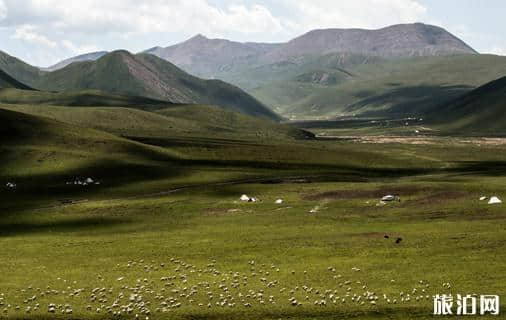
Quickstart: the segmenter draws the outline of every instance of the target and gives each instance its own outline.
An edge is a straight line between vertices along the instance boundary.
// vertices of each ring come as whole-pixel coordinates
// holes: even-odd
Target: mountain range
[[[47,92],[34,94],[23,100],[10,90],[0,96],[3,101],[28,101],[45,104],[57,100],[72,105],[92,105],[100,100],[105,105],[136,105],[150,108],[160,103],[218,105],[225,109],[276,120],[282,119],[278,114],[290,119],[327,119],[358,116],[387,118],[411,116],[433,116],[450,105],[459,106],[457,99],[473,93],[475,89],[506,74],[506,57],[479,54],[464,42],[442,28],[418,23],[391,26],[377,30],[349,29],[314,30],[285,43],[243,43],[220,39],[209,39],[202,35],[198,35],[182,43],[167,47],[155,47],[135,55],[124,50],[90,53],[65,60],[45,70],[33,67],[0,51],[1,87],[12,88],[33,88]],[[460,107],[454,107],[452,118],[458,119]],[[57,95],[46,91],[64,92]]]
[[[276,112],[290,119],[321,118],[360,115],[400,116],[420,113],[438,104],[448,101],[478,86],[502,76],[506,70],[505,59],[480,55],[464,42],[440,27],[417,23],[396,25],[376,30],[352,29],[336,29],[314,30],[285,43],[243,43],[222,39],[211,39],[198,35],[182,43],[166,47],[155,47],[142,52],[155,55],[172,63],[191,74],[208,79],[219,79],[237,86],[249,93]],[[96,59],[91,54],[87,59]],[[428,67],[432,72],[425,72]]]
[[[475,50],[458,38],[440,27],[420,23],[395,25],[377,30],[355,29],[330,29],[314,30],[284,43],[271,43],[239,42],[222,39],[210,39],[200,34],[178,44],[165,47],[153,47],[142,52],[152,54],[169,61],[195,75],[212,78],[215,72],[229,71],[246,63],[257,65],[285,61],[298,61],[308,55],[316,55],[320,56],[332,53],[349,53],[367,56],[375,56],[387,58],[452,55],[457,54],[478,54]],[[64,67],[72,62],[98,59],[106,53],[102,51],[82,55],[67,59],[47,69],[52,71]]]
[[[0,69],[4,68],[11,76],[19,78],[29,86],[40,90],[64,92],[87,90],[99,90],[106,93],[142,97],[165,101],[171,104],[196,104],[217,105],[229,110],[276,120],[281,119],[275,113],[239,88],[219,80],[203,80],[188,74],[172,64],[153,55],[147,54],[141,54],[135,55],[123,50],[119,50],[106,54],[94,61],[83,61],[69,64],[65,67],[52,72],[34,71],[34,67],[28,65],[17,59],[4,54],[0,55]]]

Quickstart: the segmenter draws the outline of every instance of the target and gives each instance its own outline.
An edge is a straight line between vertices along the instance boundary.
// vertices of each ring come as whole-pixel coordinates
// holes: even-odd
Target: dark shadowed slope
[[[444,131],[468,134],[506,135],[506,76],[478,88],[448,104],[437,107],[432,110],[427,119],[435,123]]]
[[[267,118],[275,120],[280,120],[278,116],[251,96],[240,89],[224,82],[216,80],[203,80],[190,75],[170,63],[151,54],[134,55],[126,51],[116,51],[102,57],[96,61],[89,61],[72,64],[62,69],[41,76],[35,82],[35,87],[45,90],[60,91],[72,91],[93,89],[116,94],[122,94],[134,96],[142,96],[154,99],[170,101],[174,103],[195,104],[208,104],[217,105],[229,110]]]

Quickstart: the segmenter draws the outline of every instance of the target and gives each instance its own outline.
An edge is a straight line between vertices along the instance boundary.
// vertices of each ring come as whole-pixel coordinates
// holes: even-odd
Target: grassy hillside
[[[25,184],[37,189],[48,189],[57,188],[70,179],[87,175],[92,175],[121,181],[121,172],[135,169],[138,177],[149,173],[149,168],[153,165],[153,161],[168,161],[173,158],[173,154],[166,150],[159,149],[134,142],[103,132],[52,120],[45,117],[39,117],[0,108],[1,163],[0,180],[16,181],[21,185]],[[113,172],[109,170],[115,168]]]
[[[32,91],[13,89],[0,89],[0,103],[13,104],[25,104],[67,106],[107,106],[130,107],[142,109],[157,109],[164,108],[173,104],[169,102],[142,97],[119,95],[111,94],[96,90],[87,90],[71,92],[54,92]]]
[[[252,97],[238,88],[218,80],[203,80],[192,76],[166,61],[150,54],[133,55],[125,51],[117,51],[106,55],[95,61],[88,61],[72,64],[64,68],[44,75],[32,82],[36,88],[51,91],[73,91],[93,89],[115,94],[122,94],[136,96],[142,96],[160,100],[170,101],[174,103],[196,103],[217,105],[230,110],[277,120],[279,117]]]
[[[469,135],[506,135],[506,76],[478,88],[463,96],[449,103],[437,106],[428,115],[427,120],[432,123],[443,132],[448,133],[457,133]]]
[[[11,110],[53,119],[73,125],[100,130],[134,139],[153,138],[161,139],[190,138],[229,139],[262,142],[278,141],[310,138],[311,135],[300,130],[263,119],[224,110],[218,107],[199,105],[188,105],[172,106],[168,108],[161,108],[155,112],[151,112],[121,107],[79,107],[27,105],[0,105],[0,107]]]
[[[26,63],[16,58],[11,56],[4,52],[0,51],[0,70],[2,70],[17,80],[31,87],[35,80],[45,73],[37,68]]]
[[[343,82],[332,85],[324,85],[301,81],[293,76],[292,71],[287,72],[285,80],[279,80],[283,76],[277,76],[278,79],[250,91],[261,101],[274,107],[276,111],[288,117],[311,118],[357,115],[374,116],[400,116],[421,115],[434,106],[450,101],[467,92],[483,84],[506,74],[506,57],[491,55],[465,55],[459,56],[405,59],[370,63],[351,64],[342,66],[351,76]],[[314,70],[322,70],[321,66]],[[303,74],[308,72],[305,68]]]
[[[15,79],[6,73],[4,71],[0,70],[0,90],[4,89],[5,88],[15,88],[19,89],[30,90],[31,88],[20,82]]]

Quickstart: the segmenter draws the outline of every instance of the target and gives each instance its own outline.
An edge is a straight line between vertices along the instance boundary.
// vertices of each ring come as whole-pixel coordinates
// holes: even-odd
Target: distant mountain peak
[[[121,56],[133,56],[133,54],[127,50],[123,49],[118,49],[120,50],[115,50],[105,55],[106,56],[112,56],[116,55]]]
[[[196,35],[189,39],[188,41],[194,41],[198,40],[200,41],[204,40],[208,40],[210,39],[205,36],[199,33],[199,34]]]
[[[461,40],[444,29],[436,26],[420,23],[398,24],[375,30],[359,29],[320,29],[311,31],[290,41],[262,57],[262,61],[269,63],[283,61],[293,57],[308,55],[319,55],[333,53],[352,53],[367,56],[376,56],[386,58],[425,56],[435,56],[461,54],[476,54],[476,51]]]
[[[79,55],[62,61],[48,68],[42,68],[42,70],[49,71],[55,71],[63,68],[75,62],[92,61],[96,60],[100,58],[108,53],[107,51],[96,51],[98,52],[93,52]]]

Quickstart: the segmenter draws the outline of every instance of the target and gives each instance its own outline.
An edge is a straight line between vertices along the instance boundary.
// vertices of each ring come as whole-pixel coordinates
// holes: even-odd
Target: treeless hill
[[[109,93],[143,97],[185,104],[204,104],[217,105],[229,110],[276,120],[281,119],[276,114],[239,88],[218,80],[204,80],[188,74],[169,62],[150,54],[144,54],[134,55],[126,51],[122,50],[110,53],[95,61],[88,61],[72,64],[62,69],[45,74],[37,78],[33,83],[36,88],[51,91],[74,91],[94,89]]]

